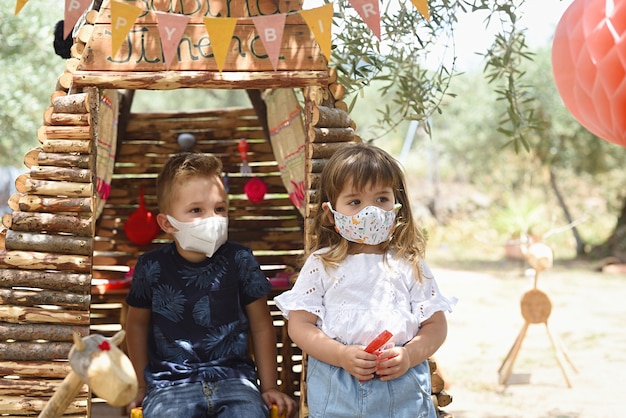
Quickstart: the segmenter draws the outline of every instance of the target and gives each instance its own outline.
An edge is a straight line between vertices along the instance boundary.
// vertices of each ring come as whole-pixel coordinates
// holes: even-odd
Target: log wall
[[[2,222],[6,229],[0,247],[0,369],[0,413],[9,416],[21,416],[38,415],[70,370],[67,360],[74,332],[86,337],[90,332],[90,320],[92,255],[94,242],[93,195],[95,174],[94,141],[95,123],[99,94],[97,89],[91,88],[77,94],[68,94],[65,90],[52,95],[51,104],[44,112],[43,124],[36,134],[40,145],[27,153],[24,160],[27,171],[16,180],[17,193],[8,200],[13,213],[3,216]],[[67,416],[83,417],[89,414],[90,396],[85,385],[65,412]]]

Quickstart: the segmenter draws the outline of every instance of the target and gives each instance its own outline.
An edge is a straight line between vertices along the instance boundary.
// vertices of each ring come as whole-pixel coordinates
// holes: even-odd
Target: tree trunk
[[[614,257],[621,263],[626,262],[626,195],[622,199],[622,208],[620,212],[614,229],[605,242],[595,247],[589,252],[589,256],[595,259]]]
[[[576,255],[581,256],[585,254],[585,243],[581,237],[572,217],[567,205],[557,185],[556,177],[552,169],[549,169],[549,173],[550,183],[552,189],[563,211],[565,216],[568,223],[572,225],[572,232],[576,242]]]

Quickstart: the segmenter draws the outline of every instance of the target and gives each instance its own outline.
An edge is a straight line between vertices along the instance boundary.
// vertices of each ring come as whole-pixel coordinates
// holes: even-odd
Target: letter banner
[[[29,0],[17,0],[14,12],[14,16],[16,16],[18,14],[28,1]]]
[[[222,72],[237,22],[237,18],[214,18],[204,17],[204,23],[207,30],[218,69],[220,73]]]
[[[172,61],[177,51],[178,46],[183,35],[190,17],[182,14],[172,14],[164,12],[155,11],[162,49],[167,70],[169,70]]]
[[[379,41],[381,40],[380,17],[378,0],[348,0],[353,7],[358,13],[366,24],[375,35]]]
[[[427,0],[410,0],[424,18],[428,21],[430,21],[430,17],[429,13],[428,4]]]
[[[135,21],[142,12],[141,8],[115,0],[111,0],[111,21],[112,43],[112,51],[111,56],[115,57],[125,38],[130,31]]]
[[[281,47],[286,17],[286,14],[275,14],[273,15],[261,16],[255,17],[252,19],[259,36],[262,41],[274,70],[276,71]]]
[[[92,0],[65,0],[64,24],[64,32],[63,39],[66,39],[72,31],[73,28],[78,20],[90,4]]]
[[[299,11],[303,18],[312,32],[320,47],[323,54],[329,62],[331,60],[331,52],[332,24],[333,6],[332,2],[325,5],[312,9]]]

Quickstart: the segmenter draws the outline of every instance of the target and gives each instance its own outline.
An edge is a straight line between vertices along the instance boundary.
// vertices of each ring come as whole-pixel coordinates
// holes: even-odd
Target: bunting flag
[[[379,41],[381,40],[380,17],[379,8],[379,4],[378,0],[349,0],[350,3],[373,33],[375,34]]]
[[[411,0],[412,3],[417,9],[424,18],[428,21],[430,21],[430,17],[429,13],[428,4],[427,0]]]
[[[312,9],[299,11],[303,18],[312,32],[319,45],[323,55],[324,55],[329,62],[331,58],[332,23],[333,7],[332,3],[325,4],[326,5]]]
[[[286,14],[272,14],[274,15],[259,16],[252,19],[256,29],[262,41],[274,70],[276,71],[281,48],[285,22],[286,18]]]
[[[219,72],[222,72],[230,46],[235,27],[237,23],[237,18],[214,18],[204,17],[204,23],[210,38],[213,52]]]
[[[116,0],[112,0],[110,4],[111,10],[112,51],[112,58],[116,55],[124,40],[130,31],[135,21],[142,12],[142,9],[133,5]]]
[[[164,12],[156,11],[155,12],[157,19],[157,24],[160,36],[162,49],[167,70],[169,70],[172,61],[176,53],[177,49],[190,17],[185,15],[177,14],[172,14]]]
[[[63,39],[66,39],[72,31],[76,23],[81,16],[90,4],[92,0],[65,0],[65,9],[63,27],[64,25],[64,32]]]
[[[253,21],[273,68],[277,69],[284,30],[284,26],[287,15],[299,13],[313,34],[324,56],[329,62],[331,58],[333,3],[329,3],[312,9],[247,18]],[[156,14],[165,66],[169,70],[190,18],[183,14],[162,12],[150,10],[148,11]],[[234,32],[239,18],[221,17],[217,18],[205,17],[204,21],[219,71],[222,71],[228,54]],[[112,56],[116,55],[135,22],[144,10],[121,0],[110,0],[111,16]],[[352,6],[377,38],[381,40],[379,0],[348,0]],[[65,0],[64,38],[66,38],[92,0]],[[410,0],[425,20],[430,21],[428,0]],[[16,0],[15,13],[16,16],[29,0]]]
[[[14,12],[14,16],[16,16],[18,14],[28,1],[29,0],[17,0]]]

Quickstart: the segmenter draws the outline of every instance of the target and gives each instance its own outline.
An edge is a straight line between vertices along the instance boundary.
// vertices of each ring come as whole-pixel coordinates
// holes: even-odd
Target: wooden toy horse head
[[[91,335],[84,338],[74,333],[74,344],[69,354],[69,362],[72,369],[41,412],[38,418],[53,418],[60,417],[78,393],[85,382],[95,394],[113,406],[124,406],[131,402],[136,395],[138,386],[137,378],[130,359],[117,347],[123,340],[126,333],[122,330],[109,339],[97,334]]]
[[[96,334],[81,338],[78,334],[74,334],[74,344],[69,355],[69,362],[73,370],[90,388],[97,396],[103,399],[112,406],[124,406],[134,399],[137,391],[137,379],[131,362],[124,352],[117,347],[124,338],[124,331],[120,331],[109,340],[100,335]]]

